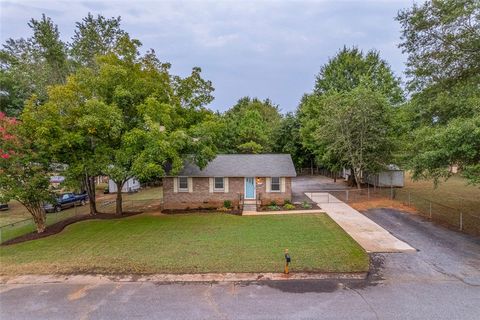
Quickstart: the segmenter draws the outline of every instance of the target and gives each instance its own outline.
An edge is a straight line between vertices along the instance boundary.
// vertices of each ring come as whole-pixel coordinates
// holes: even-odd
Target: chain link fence
[[[462,207],[460,200],[458,207],[448,206],[425,198],[419,197],[406,190],[398,188],[380,188],[372,188],[337,190],[322,190],[307,192],[307,196],[310,193],[325,193],[329,194],[320,197],[317,195],[315,199],[321,203],[328,203],[341,201],[352,204],[372,200],[389,200],[396,201],[415,210],[420,215],[428,219],[466,233],[474,235],[480,235],[480,202],[478,209],[474,209]]]
[[[10,223],[0,226],[0,244],[11,239],[36,231],[36,226],[33,218],[29,218]],[[89,216],[90,210],[88,203],[84,206],[77,206],[58,212],[46,213],[46,223],[47,227],[64,220],[75,217]],[[134,213],[141,212],[158,210],[162,210],[162,201],[159,199],[143,199],[141,200],[124,200],[122,203],[122,208],[124,213],[136,212]],[[97,210],[101,213],[114,214],[116,211],[116,203],[115,199],[111,200],[97,201]]]

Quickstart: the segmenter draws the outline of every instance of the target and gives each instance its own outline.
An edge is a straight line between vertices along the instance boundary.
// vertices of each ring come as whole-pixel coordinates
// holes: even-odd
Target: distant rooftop
[[[219,154],[202,170],[197,166],[187,161],[178,176],[203,177],[296,177],[296,172],[290,154]]]

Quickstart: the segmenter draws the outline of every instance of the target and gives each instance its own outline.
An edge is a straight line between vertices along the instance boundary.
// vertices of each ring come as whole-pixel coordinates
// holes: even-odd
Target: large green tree
[[[210,90],[204,85],[210,83],[200,78],[200,69],[194,68],[191,75],[186,78],[173,77],[169,72],[169,64],[161,63],[151,51],[143,55],[139,55],[139,42],[124,35],[119,44],[112,52],[102,56],[96,56],[96,66],[79,68],[68,80],[65,85],[59,85],[52,88],[47,103],[38,107],[34,103],[26,111],[36,121],[38,133],[46,141],[57,141],[52,147],[60,162],[68,164],[68,169],[74,176],[90,178],[101,173],[107,174],[117,185],[116,213],[122,215],[122,187],[127,180],[133,177],[145,180],[161,177],[167,173],[167,168],[171,168],[173,174],[180,169],[185,159],[190,158],[202,167],[216,154],[204,123],[211,120],[214,116],[204,108],[204,104],[209,102]]]
[[[478,183],[480,175],[478,171],[479,159],[471,152],[480,145],[474,129],[480,110],[480,2],[473,0],[440,0],[436,1],[427,1],[421,5],[415,4],[410,8],[402,11],[396,16],[402,27],[402,42],[399,46],[408,54],[407,73],[409,77],[409,88],[412,94],[411,101],[403,107],[402,115],[406,122],[404,137],[406,153],[404,157],[413,170],[414,178],[433,178],[435,183],[441,178],[447,178],[452,174],[448,168],[456,164],[471,183]],[[451,141],[457,141],[456,145],[448,142],[448,135],[451,135]]]
[[[316,77],[314,92],[317,95],[322,95],[332,91],[341,92],[347,92],[357,87],[361,84],[365,86],[367,85],[374,90],[382,93],[393,105],[403,101],[404,97],[400,84],[399,78],[395,76],[387,62],[381,58],[379,52],[374,50],[370,50],[365,54],[356,47],[350,48],[344,47],[320,69],[319,73]]]
[[[256,98],[243,97],[234,106],[224,113],[223,118],[223,132],[221,136],[221,140],[218,142],[220,151],[228,153],[262,153],[275,151],[275,142],[281,122],[281,116],[278,106],[274,105],[269,99],[263,101]]]
[[[380,163],[387,164],[391,159],[392,147],[390,141],[382,147],[383,137],[376,137],[370,123],[361,118],[370,107],[378,107],[386,113],[385,118],[377,118],[379,128],[384,128],[391,125],[392,106],[398,106],[404,99],[399,79],[395,76],[388,64],[382,59],[377,51],[370,51],[366,54],[356,48],[343,48],[328,63],[321,67],[320,73],[317,75],[314,92],[303,97],[298,110],[298,116],[300,123],[300,138],[305,149],[313,155],[317,164],[337,173],[343,166],[351,169],[356,181],[361,170],[367,170],[371,173],[381,169]],[[368,159],[373,161],[371,165],[354,158],[346,153],[348,149],[337,140],[333,139],[336,134],[345,143],[355,141],[345,132],[340,132],[340,125],[350,125],[353,133],[362,131],[372,136],[364,137],[373,143],[378,142],[378,156],[383,158],[375,159],[362,156],[365,160]],[[367,97],[366,93],[370,92],[373,96],[366,100],[364,105],[357,97]],[[338,122],[339,113],[346,111],[343,115],[346,122]],[[384,101],[380,102],[380,97],[384,97]],[[335,104],[334,99],[338,99],[338,104]],[[349,109],[344,105],[350,103]],[[355,123],[359,119],[363,121],[359,123]],[[385,107],[386,102],[390,108]],[[348,135],[350,140],[345,140]],[[329,132],[324,130],[334,130]],[[359,114],[355,114],[358,110]]]
[[[0,52],[0,89],[1,93],[0,110],[10,115],[18,115],[23,108],[25,102],[32,94],[36,94],[39,100],[44,101],[47,97],[47,86],[64,82],[69,72],[69,65],[67,53],[67,46],[60,38],[60,33],[57,27],[50,18],[43,15],[40,20],[32,19],[28,24],[33,34],[30,38],[8,39]]]
[[[82,19],[82,21],[76,23],[76,28],[70,46],[70,55],[75,62],[82,66],[95,67],[95,60],[96,56],[106,55],[116,49],[121,39],[127,34],[121,27],[121,17],[104,18],[106,17],[99,15],[95,16],[88,12],[88,15]]]
[[[300,132],[301,128],[300,120],[298,114],[292,113],[287,113],[282,119],[278,132],[276,141],[275,142],[275,151],[277,152],[290,154],[295,165],[298,168],[310,167],[314,156],[306,149],[302,143]]]
[[[320,163],[333,170],[338,170],[342,164],[352,169],[352,174],[358,189],[361,185],[361,175],[370,172],[377,172],[389,164],[392,156],[391,116],[392,112],[391,107],[385,97],[380,93],[369,88],[359,86],[348,92],[331,92],[318,98],[314,107],[316,115],[308,125],[310,129],[309,138],[319,149],[317,156]]]

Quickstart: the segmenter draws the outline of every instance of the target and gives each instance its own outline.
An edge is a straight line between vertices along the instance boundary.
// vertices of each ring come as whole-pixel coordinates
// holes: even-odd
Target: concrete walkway
[[[409,245],[393,236],[386,230],[353,208],[328,193],[321,192],[311,193],[305,192],[306,196],[319,205],[321,209],[325,212],[341,227],[369,253],[406,252],[413,252],[417,251]]]

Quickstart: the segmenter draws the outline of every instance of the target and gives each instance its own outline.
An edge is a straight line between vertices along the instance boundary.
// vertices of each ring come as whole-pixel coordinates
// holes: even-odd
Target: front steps
[[[243,208],[242,213],[253,212],[257,212],[257,201],[255,200],[244,200]]]

